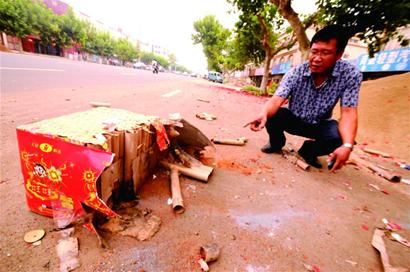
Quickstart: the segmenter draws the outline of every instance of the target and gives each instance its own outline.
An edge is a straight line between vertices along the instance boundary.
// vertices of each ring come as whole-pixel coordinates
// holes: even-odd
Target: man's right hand
[[[244,125],[244,127],[247,127],[249,125],[251,130],[254,131],[258,131],[262,130],[265,126],[267,121],[267,116],[262,114],[256,118],[252,121]]]

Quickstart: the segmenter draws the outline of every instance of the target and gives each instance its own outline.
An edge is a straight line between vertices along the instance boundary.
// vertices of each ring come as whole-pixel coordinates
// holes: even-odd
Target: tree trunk
[[[310,47],[310,43],[305,31],[305,29],[297,14],[291,6],[291,0],[271,0],[272,3],[278,7],[279,14],[280,14],[288,21],[292,28],[295,34],[297,40],[299,44],[299,50],[302,55],[302,60],[307,60]]]
[[[266,55],[264,63],[264,67],[263,76],[260,88],[263,92],[263,94],[267,94],[267,85],[269,77],[270,69],[270,65],[272,57],[273,57],[271,52],[270,49],[267,53],[266,51]]]

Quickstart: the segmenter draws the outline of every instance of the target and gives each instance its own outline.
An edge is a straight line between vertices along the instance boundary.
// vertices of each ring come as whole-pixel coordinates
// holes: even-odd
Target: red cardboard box
[[[163,126],[159,119],[150,116],[146,116],[119,109],[103,108],[96,108],[91,110],[68,115],[18,127],[17,134],[22,170],[26,192],[27,204],[30,210],[43,215],[56,218],[64,225],[69,224],[72,220],[85,214],[82,204],[111,217],[116,216],[107,203],[114,191],[122,185],[129,185],[135,192],[155,167],[158,159],[156,155],[159,151],[167,148],[168,139]]]

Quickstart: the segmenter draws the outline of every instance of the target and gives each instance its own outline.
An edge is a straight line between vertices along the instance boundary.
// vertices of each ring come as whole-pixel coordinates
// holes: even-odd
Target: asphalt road
[[[129,68],[78,61],[74,61],[63,58],[50,56],[13,54],[0,53],[1,63],[1,89],[2,93],[20,91],[27,91],[48,90],[85,87],[89,88],[103,86],[116,86],[150,84],[154,82],[171,80],[184,81],[187,77],[166,73],[162,73],[159,75],[153,75],[151,71],[140,70]]]
[[[254,133],[242,126],[259,111],[265,99],[246,95],[200,79],[165,73],[155,75],[147,71],[81,62],[52,57],[1,53],[1,98],[0,265],[1,271],[59,271],[60,262],[54,249],[60,236],[54,231],[55,225],[52,219],[29,212],[26,207],[25,192],[20,167],[20,157],[16,137],[16,126],[91,108],[89,101],[109,102],[114,107],[141,113],[166,117],[171,113],[178,112],[210,138],[217,135],[223,138],[247,137],[250,141],[244,146],[217,146],[215,170],[207,184],[180,176],[186,212],[177,216],[166,203],[170,195],[168,174],[163,170],[156,171],[156,176],[146,182],[140,192],[139,210],[149,209],[162,220],[160,231],[149,241],[139,242],[132,238],[104,233],[104,237],[111,246],[110,250],[99,248],[95,236],[83,228],[77,228],[75,235],[80,241],[79,259],[82,264],[78,271],[202,271],[197,263],[200,245],[215,242],[222,247],[221,257],[211,265],[211,271],[383,271],[379,254],[371,246],[373,229],[382,226],[381,219],[387,218],[401,225],[404,230],[401,234],[408,239],[410,226],[408,210],[409,197],[407,185],[391,183],[366,171],[347,166],[335,175],[326,170],[305,172],[278,155],[261,153],[259,148],[267,141],[266,132]],[[410,266],[409,249],[388,239],[387,245],[393,265]],[[35,247],[25,243],[22,238],[27,231],[42,228],[47,232],[40,246]],[[197,112],[207,112],[218,116],[213,122],[195,118]],[[288,137],[296,150],[301,144],[302,138]],[[376,190],[368,184],[389,190],[387,194]],[[396,166],[386,163],[386,167],[392,168]]]

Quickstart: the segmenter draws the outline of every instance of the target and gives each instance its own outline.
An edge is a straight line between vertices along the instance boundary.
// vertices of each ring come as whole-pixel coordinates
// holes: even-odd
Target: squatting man
[[[325,27],[316,33],[311,40],[308,61],[298,66],[286,73],[274,95],[263,107],[259,115],[244,126],[250,125],[250,130],[259,131],[266,127],[269,137],[269,141],[261,150],[265,153],[280,153],[286,141],[284,132],[308,138],[297,152],[309,165],[318,168],[323,168],[317,156],[329,155],[327,161],[333,165],[329,168],[332,172],[342,167],[348,159],[353,148],[358,125],[358,116],[357,109],[359,92],[362,76],[358,68],[346,61],[341,59],[348,40],[344,29],[335,25]],[[331,118],[333,109],[340,99],[341,112],[339,122]]]

